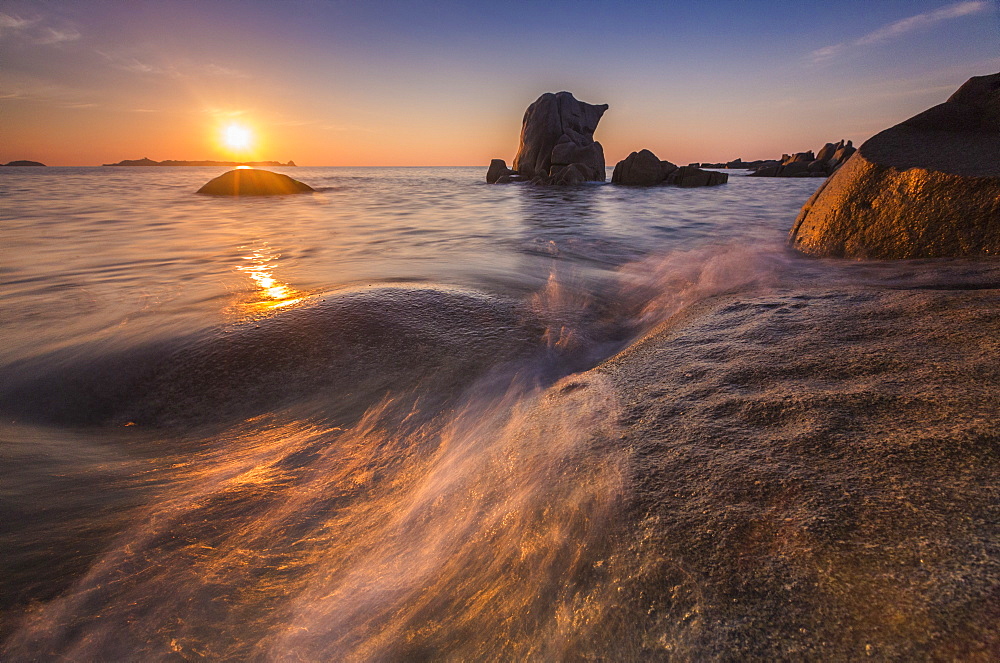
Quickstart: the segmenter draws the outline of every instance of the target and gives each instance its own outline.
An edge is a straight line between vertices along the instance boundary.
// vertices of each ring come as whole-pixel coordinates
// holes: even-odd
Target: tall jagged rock
[[[538,176],[548,177],[557,175],[560,170],[572,164],[578,164],[584,167],[588,180],[602,181],[606,179],[605,159],[602,146],[592,138],[602,116],[608,108],[607,104],[595,105],[577,100],[571,93],[563,91],[558,93],[545,93],[529,106],[524,115],[518,151],[513,163],[513,169],[520,175],[530,178]]]
[[[606,176],[605,160],[602,145],[592,138],[603,113],[609,108],[607,104],[596,105],[578,101],[570,92],[556,93],[545,93],[529,106],[524,115],[518,151],[513,163],[514,174],[509,180],[500,175],[496,181],[500,182],[523,179],[529,179],[549,183],[577,183],[581,176],[587,181],[604,181]],[[491,165],[491,172],[496,171],[495,166]]]
[[[790,243],[802,252],[819,256],[890,259],[985,255],[1000,255],[1000,73],[970,78],[950,99],[872,137],[821,187],[803,207],[791,231]]]

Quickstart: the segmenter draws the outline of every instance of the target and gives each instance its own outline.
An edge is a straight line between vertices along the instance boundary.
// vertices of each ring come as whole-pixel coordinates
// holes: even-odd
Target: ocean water
[[[737,172],[722,187],[637,189],[595,184],[566,188],[484,184],[485,168],[282,168],[318,190],[314,195],[226,200],[192,193],[220,168],[9,168],[0,173],[0,464],[0,539],[4,560],[0,632],[9,660],[340,660],[637,658],[719,652],[722,643],[687,642],[664,618],[663,600],[621,588],[666,554],[639,545],[646,531],[632,517],[637,491],[634,457],[616,445],[624,415],[613,385],[590,370],[637,345],[646,335],[720,297],[789,296],[815,288],[981,290],[995,287],[997,267],[959,261],[890,264],[814,260],[785,248],[787,229],[819,180],[748,178]],[[739,341],[713,355],[721,367],[737,365]]]

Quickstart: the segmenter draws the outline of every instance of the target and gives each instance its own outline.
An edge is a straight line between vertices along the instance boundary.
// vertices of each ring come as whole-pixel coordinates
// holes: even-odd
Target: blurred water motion
[[[910,391],[905,380],[934,363],[923,356],[906,364],[898,347],[865,348],[851,316],[868,301],[867,325],[882,311],[897,311],[907,328],[877,327],[887,344],[942,312],[941,330],[986,316],[978,303],[933,294],[996,287],[998,269],[967,262],[887,264],[805,260],[783,248],[786,228],[818,182],[732,178],[723,188],[640,189],[593,185],[563,189],[483,185],[481,169],[297,169],[293,173],[322,193],[281,199],[219,199],[193,194],[217,169],[46,169],[3,174],[0,346],[0,543],[8,566],[0,599],[0,649],[5,660],[512,660],[860,656],[871,637],[887,646],[876,654],[922,651],[918,636],[942,643],[941,658],[961,658],[962,633],[972,633],[991,606],[951,592],[946,564],[898,573],[913,546],[965,564],[952,539],[923,539],[919,520],[939,505],[971,503],[963,496],[940,500],[933,480],[897,492],[929,494],[898,550],[868,545],[872,526],[898,537],[894,481],[914,477],[904,462],[897,475],[821,456],[835,443],[856,450],[851,422],[882,411],[886,391],[897,390],[914,427],[933,437],[982,426],[968,411],[933,418],[961,401]],[[990,467],[989,444],[963,440],[942,449],[943,472],[973,488]],[[947,629],[920,631],[888,597],[872,604],[860,586],[938,611]],[[642,346],[644,333],[689,315],[694,321],[669,349]],[[991,345],[969,346],[965,331],[941,345],[983,371]],[[991,567],[974,559],[957,577],[980,588]],[[941,519],[974,544],[978,519]],[[614,375],[620,358],[645,352],[657,360]],[[726,305],[697,324],[713,297]],[[972,616],[957,626],[945,623],[952,614]],[[831,467],[851,476],[831,483]],[[850,370],[830,370],[851,355]],[[831,321],[817,329],[816,310]]]

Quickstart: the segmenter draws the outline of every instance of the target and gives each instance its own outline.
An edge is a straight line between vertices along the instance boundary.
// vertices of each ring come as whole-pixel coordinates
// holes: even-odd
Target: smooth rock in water
[[[286,175],[264,170],[244,168],[237,168],[211,180],[199,189],[198,193],[210,195],[241,196],[261,196],[284,195],[309,192],[314,192],[313,188]]]
[[[639,186],[651,186],[665,182],[670,174],[677,170],[677,166],[667,161],[661,161],[651,150],[644,149],[638,152],[633,152],[627,157],[616,165],[612,174],[612,183],[624,185]]]
[[[668,177],[667,182],[683,188],[689,188],[707,186],[714,186],[724,184],[728,182],[728,174],[694,168],[689,166],[679,168]]]
[[[15,160],[2,165],[10,167],[46,167],[46,164],[40,162],[28,160]]]
[[[505,183],[510,181],[510,175],[514,172],[510,169],[509,169],[503,159],[492,159],[486,177],[487,183],[496,183],[502,179]]]
[[[603,149],[599,143],[593,140],[593,134],[603,114],[608,108],[608,104],[594,105],[579,101],[569,92],[545,93],[529,106],[524,115],[518,152],[513,163],[513,170],[525,178],[549,177],[553,167],[580,164],[588,180],[605,181],[606,171]]]
[[[882,132],[865,142],[804,205],[790,233],[790,243],[802,252],[818,256],[883,259],[1000,255],[1000,73],[971,78],[947,101]]]

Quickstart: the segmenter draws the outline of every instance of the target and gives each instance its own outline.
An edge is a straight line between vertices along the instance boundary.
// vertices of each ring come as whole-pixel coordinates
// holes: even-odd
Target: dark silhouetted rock
[[[715,186],[728,182],[728,174],[705,170],[688,166],[677,168],[667,179],[668,183],[681,187],[687,188],[707,186]]]
[[[493,159],[487,173],[487,183],[498,183],[529,181],[538,184],[575,184],[582,174],[584,181],[603,181],[607,178],[603,147],[592,138],[598,122],[609,106],[589,104],[576,100],[570,92],[544,93],[529,106],[524,115],[519,146],[511,171],[501,159]]]
[[[311,187],[286,175],[263,170],[247,168],[237,168],[211,180],[199,189],[198,193],[210,195],[241,196],[262,196],[285,195],[315,191]]]
[[[486,177],[487,183],[496,183],[503,178],[506,178],[505,183],[510,181],[510,175],[514,172],[510,169],[509,169],[503,159],[492,159]]]
[[[612,183],[625,185],[640,186],[650,186],[664,183],[669,175],[676,170],[677,166],[667,161],[662,161],[649,150],[644,149],[638,152],[633,152],[627,157],[616,165],[612,174]]]
[[[679,168],[669,161],[661,161],[649,149],[633,153],[616,165],[612,175],[612,183],[617,184],[639,186],[651,186],[661,184],[670,184],[682,187],[712,186],[728,182],[728,174],[703,170],[694,166],[684,166]]]
[[[4,166],[15,167],[46,167],[46,164],[40,162],[27,160],[17,160],[4,164]]]
[[[880,133],[865,142],[804,205],[790,233],[790,241],[799,251],[818,256],[889,259],[987,255],[1000,256],[1000,73],[970,79],[945,102]]]
[[[846,161],[854,151],[851,141],[842,140],[837,143],[827,143],[815,154],[810,151],[791,154],[783,154],[780,160],[761,161],[746,165],[753,170],[749,175],[759,177],[817,177],[830,175]]]
[[[545,93],[529,106],[524,115],[518,152],[513,163],[513,170],[523,177],[548,177],[552,172],[553,166],[567,166],[571,164],[579,164],[587,175],[587,180],[603,181],[607,178],[603,149],[599,143],[593,140],[593,134],[603,114],[609,108],[606,104],[594,105],[579,101],[569,92],[554,93]]]

